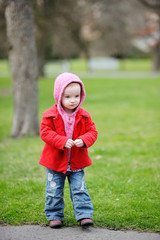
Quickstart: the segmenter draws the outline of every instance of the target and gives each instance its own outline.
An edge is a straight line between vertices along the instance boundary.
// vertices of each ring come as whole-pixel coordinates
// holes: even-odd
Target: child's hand
[[[74,141],[74,145],[77,147],[83,147],[84,145],[84,143],[82,139],[77,139]]]
[[[69,149],[74,145],[74,141],[72,139],[68,139],[64,147],[69,148]]]

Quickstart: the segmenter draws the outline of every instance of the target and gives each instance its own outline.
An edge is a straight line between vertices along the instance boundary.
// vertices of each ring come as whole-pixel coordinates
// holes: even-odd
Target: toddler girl
[[[46,196],[45,211],[47,219],[50,221],[50,227],[54,228],[61,227],[64,218],[63,209],[64,211],[63,190],[66,177],[68,178],[70,189],[70,194],[73,205],[75,215],[77,221],[80,221],[81,226],[93,225],[92,216],[93,218],[93,208],[91,200],[86,188],[85,179],[84,168],[92,164],[92,162],[88,154],[87,148],[91,146],[97,140],[97,133],[95,125],[91,118],[89,113],[80,107],[85,99],[85,91],[83,83],[79,78],[79,77],[71,73],[62,73],[56,78],[54,86],[54,97],[57,104],[53,105],[51,108],[44,112],[40,129],[40,134],[41,138],[45,143],[45,145],[40,158],[40,164],[46,167],[46,174],[47,178],[46,187]]]

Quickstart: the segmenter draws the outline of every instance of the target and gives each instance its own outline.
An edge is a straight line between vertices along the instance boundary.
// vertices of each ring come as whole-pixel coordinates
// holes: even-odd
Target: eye
[[[76,95],[76,98],[80,96],[78,95]]]
[[[67,96],[66,94],[65,98],[69,98],[68,94]]]

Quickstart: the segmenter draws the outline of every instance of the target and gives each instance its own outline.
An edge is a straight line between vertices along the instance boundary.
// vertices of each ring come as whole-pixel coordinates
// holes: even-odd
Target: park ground
[[[96,125],[98,132],[98,140],[89,150],[89,154],[93,161],[93,165],[86,169],[86,182],[94,207],[94,219],[95,227],[104,227],[110,229],[123,229],[154,232],[160,232],[160,206],[159,202],[160,192],[160,143],[159,138],[160,126],[159,122],[160,112],[160,96],[159,92],[160,82],[160,78],[153,76],[149,74],[148,62],[142,61],[140,69],[140,61],[137,66],[137,71],[142,71],[146,74],[138,77],[135,67],[136,63],[132,62],[132,66],[128,67],[127,72],[132,71],[136,77],[125,76],[120,78],[118,77],[119,73],[113,78],[109,77],[109,73],[102,77],[97,73],[88,78],[89,75],[82,75],[82,79],[85,85],[87,96],[83,108],[89,111]],[[0,223],[11,226],[27,224],[31,224],[48,225],[44,213],[45,191],[45,169],[37,163],[44,144],[38,136],[34,137],[27,136],[20,139],[12,139],[10,135],[13,111],[12,83],[9,73],[4,74],[3,66],[7,66],[2,64],[1,68],[3,73],[0,77],[0,103],[1,107],[0,124],[0,162],[1,166],[0,171],[0,202],[2,207],[0,210]],[[45,78],[39,79],[39,119],[41,120],[43,112],[54,104],[53,95],[53,88],[55,75]],[[70,196],[68,183],[66,183],[64,194],[65,206],[65,215],[64,226],[69,227],[77,226],[75,219]],[[78,69],[72,69],[78,71],[83,70],[80,63]]]

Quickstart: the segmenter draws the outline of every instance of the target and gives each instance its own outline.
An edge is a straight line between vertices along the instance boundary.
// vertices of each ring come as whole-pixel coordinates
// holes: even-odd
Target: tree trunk
[[[158,24],[159,24],[158,27],[158,35],[160,35],[160,1],[158,0],[152,1],[154,0],[139,0],[142,4],[152,10],[157,14],[159,19]],[[152,60],[152,70],[155,71],[160,71],[160,37],[158,37],[158,41],[156,45],[153,49]]]
[[[37,54],[38,56],[38,77],[45,77],[45,73],[44,69],[46,61],[45,60],[45,49],[44,44],[41,49],[39,49]]]
[[[153,50],[152,65],[152,70],[155,71],[160,71],[160,43],[158,43],[156,47],[155,46]]]
[[[160,12],[158,15],[158,24],[159,22],[158,27],[159,38],[158,41],[156,45],[153,49],[152,65],[152,70],[155,71],[160,71]]]
[[[13,124],[12,127],[11,136],[15,137],[19,137],[25,135],[35,135],[39,133],[38,114],[38,92],[37,69],[37,57],[35,44],[34,29],[33,17],[32,4],[32,0],[11,0],[13,1],[8,1],[8,5],[6,7],[5,13],[7,25],[7,31],[9,43],[9,58],[11,67],[13,82],[14,108]]]
[[[48,41],[49,36],[48,31],[48,30],[44,25],[42,26],[37,26],[37,28],[39,32],[38,36],[37,37],[37,48],[38,64],[38,76],[40,77],[44,77],[45,75],[44,69],[46,61],[46,59],[45,52]]]

